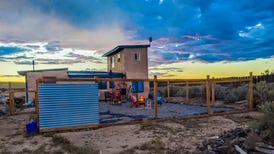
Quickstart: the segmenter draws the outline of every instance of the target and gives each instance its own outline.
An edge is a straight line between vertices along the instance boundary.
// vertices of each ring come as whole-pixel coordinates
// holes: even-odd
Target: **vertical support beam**
[[[158,90],[157,81],[157,77],[158,76],[154,75],[154,119],[158,119],[158,103],[157,96]]]
[[[9,101],[10,111],[10,115],[12,115],[12,103],[11,90],[11,83],[9,81]]]
[[[212,84],[211,88],[212,86],[212,94],[211,92],[212,96],[212,103],[214,107],[215,105],[215,85],[214,76],[212,79],[211,85]]]
[[[11,90],[11,82],[9,82],[9,101],[10,111],[10,115],[13,115],[14,111],[14,94]]]
[[[210,111],[210,77],[211,76],[207,75],[206,84],[206,102],[207,110],[208,114],[212,113]]]
[[[169,101],[170,95],[170,81],[168,79],[167,84],[167,97]]]
[[[190,82],[186,81],[186,103],[189,104],[189,83]]]
[[[39,98],[38,97],[39,87],[40,79],[37,79],[36,81],[36,85],[35,98],[35,111],[39,116],[39,106],[38,108],[39,102],[38,104]]]
[[[249,109],[252,110],[253,108],[253,77],[252,72],[250,72],[249,81]]]

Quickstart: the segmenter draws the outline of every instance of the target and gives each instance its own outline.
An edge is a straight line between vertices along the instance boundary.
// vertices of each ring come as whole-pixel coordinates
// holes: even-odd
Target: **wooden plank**
[[[214,107],[215,105],[215,86],[214,77],[212,83],[211,81],[212,85],[211,88],[212,86],[212,94],[211,92],[212,96],[212,103]]]
[[[167,95],[169,101],[170,95],[170,81],[167,81]]]
[[[164,82],[168,81],[173,82],[182,82],[182,83],[187,81],[192,82],[205,82],[205,79],[158,79],[159,82]]]
[[[244,113],[252,111],[253,110],[239,110],[237,111],[232,111],[220,113],[204,114],[200,115],[196,115],[180,117],[160,118],[162,119],[160,119],[158,118],[157,120],[153,119],[144,120],[140,121],[134,121],[119,123],[114,123],[98,124],[83,126],[77,126],[61,128],[45,129],[40,130],[40,132],[44,133],[45,132],[64,131],[81,129],[95,128],[101,128],[113,126],[129,125],[147,123],[162,122],[166,121],[175,120],[186,120],[191,119],[206,118],[214,116],[220,116],[236,114]]]
[[[188,105],[189,101],[189,84],[188,83],[190,82],[186,81],[186,102]]]
[[[206,99],[207,113],[210,114],[210,85],[209,82],[210,84],[210,80],[209,77],[211,76],[207,75],[206,86]]]
[[[24,92],[35,92],[35,90],[27,90],[23,89],[25,90],[11,90],[15,93]]]
[[[158,90],[157,81],[157,77],[158,76],[154,75],[154,119],[158,119],[158,103],[157,96]]]
[[[249,81],[249,109],[253,109],[253,79],[252,72],[250,72]]]
[[[27,112],[25,111],[23,112],[14,112],[13,115],[17,115],[26,114],[36,114],[36,112],[34,111]]]
[[[39,85],[41,81],[41,79],[37,79],[36,81],[36,85],[35,98],[35,111],[38,115],[39,113],[39,101],[38,103],[39,100],[38,95],[39,89]]]
[[[226,79],[218,80],[214,79],[213,81],[216,83],[221,83],[234,82],[247,82],[250,80],[248,79]]]
[[[188,85],[197,85],[206,84],[206,82],[204,81],[197,81],[195,82],[191,81],[193,82],[189,81],[184,81],[186,82],[177,82],[173,83],[175,82],[169,84],[176,85],[185,85],[186,83],[187,82],[190,84]]]
[[[10,115],[13,115],[15,111],[15,107],[14,98],[14,94],[11,90],[10,95]]]
[[[51,132],[61,131],[76,130],[81,129],[94,128],[98,128],[99,126],[99,124],[94,124],[92,125],[78,126],[65,127],[61,128],[52,128],[48,129],[50,128],[45,129],[41,129],[38,131],[42,133]]]

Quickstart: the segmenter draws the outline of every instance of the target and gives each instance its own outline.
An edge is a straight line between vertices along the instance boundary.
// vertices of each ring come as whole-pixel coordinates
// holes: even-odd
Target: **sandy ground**
[[[99,153],[107,154],[110,153],[197,153],[197,148],[201,145],[204,140],[209,139],[228,130],[239,127],[247,127],[258,121],[261,116],[261,114],[257,112],[246,113],[224,116],[217,116],[206,118],[183,120],[170,121],[154,123],[146,123],[130,125],[113,126],[92,130],[85,130],[55,133],[53,134],[69,140],[71,145],[77,147],[95,150]],[[52,135],[41,134],[29,137],[26,136],[25,129],[25,124],[31,119],[30,115],[18,115],[16,116],[4,116],[0,117],[0,153],[76,153],[68,151],[61,144],[63,143],[54,143]]]
[[[30,115],[18,115],[16,116],[4,116],[0,117],[0,153],[32,153],[41,151],[47,151],[51,153],[55,151],[60,151],[60,147],[54,145],[52,141],[51,137],[45,137],[41,135],[32,136],[28,137],[26,134],[25,130],[25,126],[32,116]]]

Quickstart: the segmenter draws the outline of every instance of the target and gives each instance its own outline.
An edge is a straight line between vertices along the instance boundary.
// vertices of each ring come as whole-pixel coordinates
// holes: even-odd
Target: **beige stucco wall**
[[[125,73],[125,53],[122,49],[122,51],[118,52],[115,54],[108,57],[108,65],[107,63],[108,67],[107,66],[109,72],[110,69],[111,70],[114,72],[120,72]],[[114,57],[114,67],[111,66],[111,58]],[[118,54],[120,54],[121,55],[120,62],[118,62]]]
[[[27,78],[28,90],[36,90],[36,80],[40,78],[47,77],[65,78],[68,78],[67,71],[68,70],[59,70],[55,71],[50,71],[34,72],[27,72]],[[35,94],[33,93],[29,93],[29,100],[31,100],[31,101],[35,98]]]
[[[126,73],[127,80],[128,79],[148,79],[148,57],[147,48],[127,48],[118,52],[113,55],[108,57],[108,72],[110,69],[114,72],[119,72]],[[140,93],[137,95],[147,97],[149,92],[149,84],[148,82],[144,82],[144,93]],[[134,58],[134,54],[136,53],[140,53],[140,61],[136,61]],[[112,57],[114,56],[115,67],[111,67],[111,57]],[[117,56],[120,52],[121,56],[121,61],[119,62],[117,62]],[[131,83],[127,83],[128,86],[132,84]]]
[[[147,79],[148,77],[148,63],[147,48],[126,48],[128,49],[124,49],[125,55],[125,71],[128,79]],[[136,53],[140,53],[140,61],[136,61],[134,58],[134,54]]]

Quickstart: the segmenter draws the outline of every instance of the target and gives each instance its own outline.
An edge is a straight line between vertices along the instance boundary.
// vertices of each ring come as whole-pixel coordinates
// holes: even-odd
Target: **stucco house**
[[[151,45],[120,45],[105,53],[102,57],[107,57],[107,71],[103,72],[104,71],[69,71],[67,68],[49,69],[34,70],[18,71],[19,75],[25,76],[26,82],[26,90],[36,90],[36,80],[40,78],[92,78],[96,77],[101,78],[115,78],[138,79],[148,79],[148,48]],[[134,83],[128,83],[128,85],[137,84],[137,88],[141,87],[142,91],[140,91],[133,89],[141,95],[147,97],[149,92],[149,83],[139,82]],[[99,87],[100,91],[106,90],[110,89],[110,84],[106,82],[100,82]],[[26,101],[34,99],[34,94],[26,92]],[[101,94],[104,94],[100,92],[100,98],[102,98]]]

